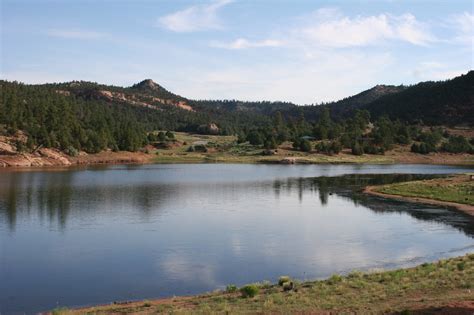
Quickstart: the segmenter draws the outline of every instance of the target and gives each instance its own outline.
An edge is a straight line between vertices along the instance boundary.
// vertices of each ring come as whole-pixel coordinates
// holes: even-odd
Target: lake
[[[264,280],[275,282],[280,275],[288,275],[302,280],[324,278],[336,273],[346,273],[354,269],[361,270],[387,269],[410,266],[441,258],[457,256],[474,251],[474,219],[464,214],[441,207],[386,200],[360,193],[364,186],[438,176],[442,174],[473,171],[465,167],[422,165],[296,165],[171,164],[163,165],[91,167],[79,169],[15,171],[0,171],[0,314],[32,313],[52,309],[59,306],[80,306],[124,300],[144,299],[200,293],[223,288],[229,284],[241,285]]]

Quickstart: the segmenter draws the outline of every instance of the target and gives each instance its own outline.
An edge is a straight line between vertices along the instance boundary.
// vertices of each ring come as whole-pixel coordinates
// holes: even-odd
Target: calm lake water
[[[61,306],[79,306],[123,300],[141,299],[198,293],[223,288],[228,284],[240,285],[263,280],[275,281],[279,275],[289,275],[303,280],[327,277],[334,273],[344,273],[354,269],[363,270],[403,267],[474,251],[474,219],[465,215],[445,208],[386,200],[361,194],[361,188],[369,184],[377,184],[431,177],[435,174],[473,171],[462,167],[417,165],[235,165],[201,164],[197,165],[164,165],[124,166],[48,171],[0,171],[0,314],[32,313]]]

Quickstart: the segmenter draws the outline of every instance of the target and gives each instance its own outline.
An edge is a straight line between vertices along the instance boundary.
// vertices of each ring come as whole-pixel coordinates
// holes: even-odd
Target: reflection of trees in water
[[[416,219],[441,223],[448,224],[462,231],[470,236],[474,236],[474,218],[465,214],[440,207],[426,205],[393,200],[373,196],[362,193],[363,188],[369,185],[381,185],[398,182],[432,178],[442,176],[440,175],[387,174],[375,174],[365,175],[353,174],[344,176],[330,177],[301,178],[282,181],[277,180],[273,183],[273,187],[278,187],[279,191],[283,189],[290,190],[297,190],[298,197],[301,201],[304,191],[317,191],[322,205],[327,205],[330,194],[334,194],[341,198],[352,201],[356,206],[361,205],[377,213],[391,213],[395,212],[408,214]],[[430,209],[434,211],[426,211]]]
[[[0,206],[0,215],[3,214],[7,221],[11,230],[14,230],[18,215],[21,214],[29,215],[33,212],[38,214],[40,218],[47,217],[51,224],[56,218],[62,230],[65,226],[70,209],[71,189],[72,173],[68,172],[60,174],[55,173],[51,176],[43,177],[39,174],[35,172],[20,172],[9,174],[9,181],[4,190],[0,190],[1,201]],[[35,182],[38,178],[41,182]],[[60,178],[55,177],[60,175]]]
[[[431,178],[434,176],[426,175],[394,174],[370,175],[364,175],[355,174],[351,175],[347,175],[334,177],[295,178],[283,180],[274,180],[273,185],[275,195],[278,196],[283,187],[288,191],[297,189],[299,199],[302,200],[304,191],[318,191],[320,202],[325,206],[328,202],[329,195],[333,193],[340,193],[344,191],[353,193],[359,191],[364,187],[368,185],[379,185],[397,182],[427,178]],[[357,204],[359,196],[349,196],[348,198]]]
[[[27,217],[35,215],[42,221],[47,221],[51,225],[57,224],[60,229],[64,231],[72,210],[76,216],[110,210],[118,211],[129,204],[131,208],[138,209],[147,218],[154,212],[172,195],[178,195],[179,188],[163,185],[99,185],[81,186],[74,183],[74,172],[48,173],[22,172],[8,174],[9,178],[0,188],[0,218],[7,223],[11,231],[14,230],[20,215]]]
[[[0,186],[0,216],[13,231],[20,215],[27,216],[38,215],[42,221],[47,220],[51,224],[57,223],[60,228],[64,229],[70,216],[78,217],[108,211],[121,215],[123,208],[128,206],[139,213],[146,220],[153,216],[170,200],[184,199],[191,195],[206,195],[215,193],[217,189],[234,191],[238,194],[243,194],[250,190],[256,194],[263,193],[270,188],[277,197],[286,191],[289,195],[296,192],[300,203],[307,192],[317,193],[322,206],[327,205],[332,194],[351,201],[356,205],[362,205],[378,213],[397,212],[406,213],[420,220],[428,220],[449,224],[463,231],[469,235],[474,235],[474,219],[465,215],[442,210],[442,208],[390,200],[362,194],[362,188],[368,185],[378,185],[411,180],[436,177],[436,175],[420,175],[398,174],[368,175],[355,174],[335,177],[291,178],[269,182],[265,184],[251,185],[247,183],[212,186],[178,184],[155,184],[145,183],[138,185],[123,185],[112,183],[82,186],[74,182],[74,172],[49,173],[20,172],[11,174],[5,185]],[[262,191],[255,191],[258,186]],[[425,211],[430,208],[436,211]]]

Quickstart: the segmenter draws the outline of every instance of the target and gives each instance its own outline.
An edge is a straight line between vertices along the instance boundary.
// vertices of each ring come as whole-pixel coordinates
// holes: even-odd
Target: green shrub
[[[468,153],[472,151],[472,148],[468,140],[464,137],[460,135],[458,136],[453,136],[449,137],[448,142],[444,143],[442,147],[442,150],[447,152],[454,153]]]
[[[175,137],[174,133],[170,132],[172,131],[167,131],[166,133],[166,137],[169,139],[175,139]]]
[[[150,142],[154,142],[158,141],[158,137],[157,135],[153,133],[149,133],[147,136],[147,140]]]
[[[342,150],[342,146],[340,142],[338,141],[320,141],[316,146],[316,150],[321,153],[330,154],[337,154]]]
[[[363,146],[363,152],[367,154],[377,155],[379,154],[383,155],[385,152],[385,150],[383,146],[377,146],[373,143],[365,143]]]
[[[281,286],[286,282],[290,282],[291,280],[292,279],[288,276],[280,276],[278,280],[278,285]]]
[[[162,131],[161,130],[158,134],[157,139],[162,142],[166,140],[166,134]]]
[[[353,155],[360,155],[364,154],[364,151],[362,146],[357,142],[352,146],[352,149],[351,150]]]
[[[284,282],[282,285],[284,291],[290,291],[294,289],[294,283],[291,281],[286,281],[288,282]]]
[[[264,145],[265,149],[276,149],[278,145],[274,137],[273,136],[266,138]]]
[[[339,274],[335,274],[333,275],[328,279],[328,283],[331,284],[335,284],[342,281],[343,280],[342,276],[338,275]]]
[[[414,143],[412,144],[411,148],[411,152],[422,154],[428,154],[432,152],[436,152],[436,146],[431,143],[421,142],[420,144]]]
[[[71,146],[68,146],[65,151],[65,153],[69,155],[69,156],[76,157],[79,153],[79,151],[75,148]]]
[[[299,150],[301,144],[301,140],[298,138],[297,138],[293,140],[292,147],[295,149]]]
[[[262,145],[264,141],[262,136],[258,131],[254,130],[247,135],[247,142],[248,140],[250,144],[255,145]]]
[[[259,291],[259,287],[258,286],[254,284],[249,284],[251,285],[247,285],[241,288],[240,291],[242,295],[242,297],[246,298],[249,297],[253,297],[257,295]]]
[[[310,141],[309,141],[305,139],[306,140],[301,141],[300,146],[300,150],[304,152],[310,152],[312,148],[311,149],[311,145]]]
[[[232,293],[237,291],[237,286],[232,284],[228,285],[226,287],[226,292],[228,293]]]

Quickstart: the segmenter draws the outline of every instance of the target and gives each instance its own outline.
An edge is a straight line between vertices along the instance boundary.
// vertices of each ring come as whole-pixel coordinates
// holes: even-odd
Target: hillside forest
[[[424,82],[411,86],[378,86],[351,97],[333,103],[299,106],[286,102],[243,102],[232,100],[189,100],[168,91],[149,79],[127,88],[101,85],[96,83],[76,81],[68,83],[36,85],[28,85],[16,82],[0,81],[0,135],[14,135],[20,131],[26,136],[26,140],[17,142],[18,151],[31,152],[41,147],[56,148],[70,155],[76,155],[80,151],[95,153],[108,149],[116,151],[136,151],[148,144],[169,140],[172,136],[171,130],[205,134],[236,135],[239,143],[245,142],[267,149],[275,149],[284,141],[291,141],[295,150],[308,151],[316,150],[321,153],[336,154],[346,147],[354,154],[382,154],[396,145],[410,145],[412,152],[423,154],[440,151],[455,153],[474,153],[474,139],[450,134],[442,126],[463,126],[470,129],[473,125],[474,89],[474,70],[467,74],[447,81],[437,82]]]

